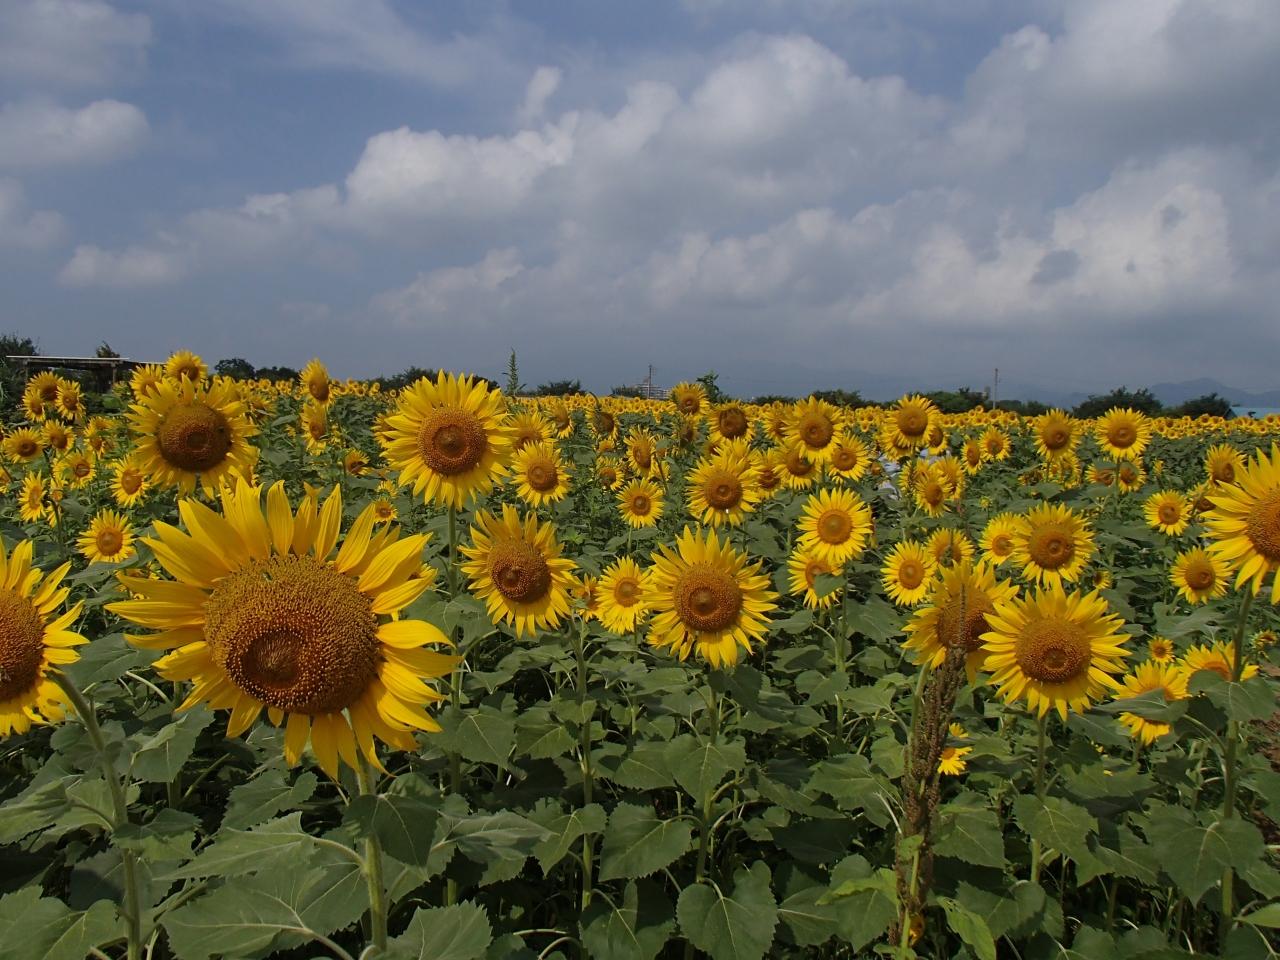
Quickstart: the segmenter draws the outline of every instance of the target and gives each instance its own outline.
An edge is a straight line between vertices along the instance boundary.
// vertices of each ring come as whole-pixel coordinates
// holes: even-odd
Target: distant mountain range
[[[1200,378],[1193,380],[1176,383],[1161,383],[1150,386],[1151,391],[1165,406],[1176,406],[1190,399],[1199,397],[1215,392],[1229,401],[1232,405],[1266,408],[1280,408],[1280,390],[1276,390],[1254,393],[1225,385],[1210,378]]]

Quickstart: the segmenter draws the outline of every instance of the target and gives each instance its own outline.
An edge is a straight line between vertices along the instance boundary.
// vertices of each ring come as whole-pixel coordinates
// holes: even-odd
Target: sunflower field
[[[667,400],[508,397],[486,381],[442,372],[396,391],[333,379],[313,360],[295,383],[212,378],[199,356],[183,352],[100,395],[49,372],[35,375],[4,425],[0,565],[0,960],[295,958],[477,960],[821,957],[1071,958],[1276,957],[1280,924],[1280,725],[1276,697],[1280,546],[1280,420],[1154,419],[1125,408],[1083,421],[1056,410],[1031,419],[997,409],[945,416],[921,395],[853,410],[812,398],[792,404],[711,403],[699,384],[680,384]]]

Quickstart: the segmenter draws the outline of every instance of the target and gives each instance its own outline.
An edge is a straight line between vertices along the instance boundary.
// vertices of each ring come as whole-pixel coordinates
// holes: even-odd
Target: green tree
[[[703,386],[709,403],[715,404],[723,402],[728,398],[718,385],[718,375],[714,370],[710,370],[696,379]]]
[[[828,390],[813,391],[812,396],[817,399],[837,406],[854,408],[866,406],[867,402],[857,390],[832,389]]]
[[[1172,414],[1192,417],[1213,416],[1229,419],[1234,415],[1230,401],[1213,392],[1206,395],[1190,399],[1172,410]]]
[[[243,358],[236,357],[219,360],[214,367],[214,374],[240,380],[255,379],[256,371],[253,365]]]
[[[0,408],[6,412],[14,407],[18,402],[25,385],[24,377],[16,366],[8,362],[7,358],[11,356],[39,356],[39,351],[35,342],[29,337],[23,337],[16,333],[0,335]]]
[[[1160,415],[1164,411],[1158,399],[1146,387],[1134,392],[1125,387],[1119,387],[1104,395],[1092,395],[1074,408],[1073,413],[1078,418],[1093,418],[1101,416],[1113,408],[1131,408],[1152,416]]]
[[[509,396],[519,396],[525,389],[525,385],[521,383],[519,374],[516,351],[512,349],[510,354],[507,372],[507,380],[505,389],[505,393]]]
[[[580,380],[564,380],[552,381],[539,385],[535,392],[537,396],[554,396],[579,395],[584,393]]]

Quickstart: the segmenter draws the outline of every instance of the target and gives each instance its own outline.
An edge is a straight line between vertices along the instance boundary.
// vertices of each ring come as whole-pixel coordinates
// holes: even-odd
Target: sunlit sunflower
[[[203,380],[208,375],[208,369],[202,358],[190,351],[180,350],[171,355],[167,360],[164,366],[164,371],[167,376],[175,380],[185,380],[196,382]]]
[[[917,507],[929,517],[937,517],[942,516],[954,491],[943,472],[935,464],[922,462],[917,465],[913,486],[913,496]]]
[[[820,475],[820,470],[806,454],[802,445],[792,444],[783,448],[781,461],[782,471],[781,476],[783,485],[789,489],[796,490],[807,489],[816,483]]]
[[[1236,482],[1236,472],[1246,465],[1242,454],[1233,447],[1227,444],[1218,444],[1209,447],[1205,452],[1204,463],[1204,468],[1209,480],[1215,484],[1231,484]]]
[[[27,389],[32,391],[42,402],[46,408],[53,408],[56,404],[59,387],[63,380],[51,371],[45,370],[33,375],[28,381]]]
[[[942,665],[950,647],[962,647],[966,654],[965,663],[968,676],[972,681],[988,656],[981,637],[989,630],[988,618],[996,604],[1017,595],[1017,587],[1010,582],[998,579],[987,564],[962,561],[954,566],[942,568],[929,582],[928,604],[917,611],[903,629],[907,636],[903,646],[915,663],[934,669]]]
[[[937,529],[926,538],[925,545],[926,549],[939,565],[944,567],[953,565],[974,558],[976,549],[972,539],[963,531],[952,528],[943,527]]]
[[[565,439],[574,433],[574,422],[572,413],[563,400],[557,398],[550,401],[545,408],[546,414],[549,419],[556,438]]]
[[[1044,460],[1051,461],[1073,452],[1081,439],[1075,421],[1066,413],[1059,409],[1053,409],[1035,418],[1033,428],[1037,452]]]
[[[785,472],[780,451],[776,448],[770,448],[757,453],[754,458],[756,470],[754,476],[756,486],[764,498],[771,497],[778,491],[783,488],[783,480]]]
[[[43,422],[54,411],[54,405],[43,398],[38,388],[32,383],[28,383],[22,394],[22,408],[27,420],[34,422]]]
[[[1273,443],[1270,456],[1260,451],[1244,466],[1236,472],[1236,483],[1222,485],[1209,495],[1215,507],[1203,518],[1212,542],[1209,548],[1212,553],[1226,562],[1236,574],[1236,586],[1249,583],[1255,596],[1262,588],[1266,577],[1280,567],[1280,444]],[[1280,603],[1280,573],[1272,578],[1271,603]]]
[[[682,661],[694,652],[715,668],[735,666],[742,650],[750,652],[752,642],[762,640],[767,627],[769,613],[775,609],[777,596],[758,562],[749,562],[747,556],[719,538],[714,530],[707,531],[705,538],[686,527],[674,546],[660,545],[651,569],[645,597],[654,611],[647,635],[649,645],[670,648]]]
[[[23,478],[19,498],[19,511],[21,520],[30,524],[44,520],[55,520],[52,509],[47,500],[48,486],[45,478],[40,472],[29,473]]]
[[[697,415],[701,413],[707,400],[706,390],[701,383],[682,382],[672,387],[669,393],[669,398],[684,415]]]
[[[626,438],[627,459],[638,476],[647,476],[651,474],[654,464],[657,451],[657,439],[650,431],[642,427],[636,427],[629,432]]]
[[[135,400],[142,400],[154,393],[165,378],[166,374],[163,367],[157,364],[145,364],[134,369],[130,379],[130,388]]]
[[[894,446],[911,450],[915,450],[927,445],[929,433],[940,415],[936,406],[928,399],[919,395],[903,396],[888,413],[886,425]]]
[[[117,504],[124,507],[133,507],[145,496],[149,486],[144,471],[135,458],[131,456],[117,462],[113,467],[112,494]]]
[[[381,496],[372,501],[372,504],[374,512],[375,522],[380,524],[393,522],[398,516],[398,512],[394,504],[388,496]]]
[[[92,481],[96,473],[96,468],[92,457],[82,451],[69,452],[56,463],[54,469],[61,482],[73,489],[83,489]]]
[[[568,469],[555,445],[545,440],[525,445],[517,453],[512,464],[511,473],[516,485],[516,492],[521,499],[532,506],[559,502],[567,495],[569,488],[569,476]]]
[[[1186,678],[1173,664],[1154,662],[1149,660],[1137,666],[1123,678],[1122,686],[1115,696],[1123,699],[1157,691],[1162,693],[1166,702],[1185,699],[1187,695]],[[1128,730],[1131,736],[1145,746],[1151,744],[1158,738],[1172,731],[1170,723],[1147,719],[1131,712],[1121,712],[1117,718]]]
[[[1224,594],[1228,586],[1230,575],[1230,568],[1226,561],[1200,547],[1195,547],[1180,554],[1169,572],[1170,581],[1184,599],[1193,604],[1205,603]]]
[[[1148,641],[1148,656],[1150,660],[1158,664],[1172,663],[1175,656],[1175,649],[1172,641],[1165,637],[1156,635]]]
[[[893,547],[885,558],[881,568],[882,584],[887,595],[897,606],[913,606],[920,602],[928,595],[932,579],[937,568],[937,561],[923,544],[912,540],[902,540]]]
[[[991,518],[985,526],[980,538],[980,545],[988,562],[998,566],[1010,559],[1014,551],[1018,534],[1024,522],[1021,518],[1011,513],[1001,513]]]
[[[575,582],[573,561],[564,558],[552,524],[540,522],[533,513],[522,519],[514,506],[505,504],[500,517],[486,510],[477,513],[471,532],[473,545],[460,548],[467,560],[461,567],[470,579],[473,592],[486,603],[490,617],[495,623],[510,622],[518,636],[552,628],[570,613],[569,591]]]
[[[580,576],[574,578],[574,582],[570,589],[570,595],[575,607],[585,620],[598,619],[599,608],[598,577],[584,573]]]
[[[552,432],[551,427],[543,416],[536,409],[528,408],[519,410],[513,414],[509,423],[512,435],[514,449],[518,451],[530,444],[540,444],[550,439]]]
[[[631,480],[617,494],[618,507],[624,521],[633,528],[638,528],[654,526],[663,513],[664,505],[664,495],[661,487],[655,482],[648,480]]]
[[[1136,492],[1144,486],[1146,481],[1146,471],[1139,460],[1120,461],[1116,474],[1119,489],[1124,493]]]
[[[1140,411],[1117,407],[1110,410],[1095,422],[1094,429],[1100,447],[1112,460],[1133,459],[1140,457],[1150,440],[1152,429],[1150,419]]]
[[[801,597],[805,606],[811,609],[828,609],[840,598],[839,588],[832,589],[821,595],[817,591],[817,581],[819,576],[843,577],[842,567],[834,566],[801,546],[797,546],[788,559],[789,583],[789,591],[791,595]]]
[[[299,414],[299,432],[305,443],[308,453],[315,457],[327,449],[330,439],[330,426],[327,409],[324,405],[308,399],[303,405]]]
[[[17,428],[3,439],[3,451],[10,460],[23,463],[29,463],[41,456],[45,447],[45,439],[41,432],[31,428]]]
[[[470,377],[439,372],[435,381],[423,377],[401,392],[395,414],[387,419],[384,453],[390,466],[399,472],[399,483],[430,502],[459,509],[479,493],[487,492],[505,472],[512,444],[502,393]]]
[[[1002,430],[993,426],[987,428],[979,438],[986,458],[995,461],[1001,461],[1008,458],[1010,450],[1010,443],[1008,435]]]
[[[1265,628],[1254,633],[1251,639],[1251,646],[1255,652],[1262,653],[1275,647],[1280,641],[1280,634],[1275,629],[1269,628]]]
[[[362,450],[350,447],[343,455],[342,462],[343,472],[349,476],[362,476],[369,466],[369,460]]]
[[[617,559],[603,571],[596,586],[597,617],[606,628],[616,633],[625,635],[634,631],[649,609],[645,596],[646,574],[635,561],[628,557]]]
[[[595,472],[598,480],[606,489],[616,491],[626,482],[627,472],[624,464],[615,457],[611,456],[600,456],[596,462]]]
[[[973,475],[979,472],[985,462],[983,450],[980,440],[974,436],[965,440],[962,446],[960,458],[966,473]]]
[[[1149,497],[1144,504],[1144,516],[1149,526],[1169,536],[1177,536],[1184,533],[1190,521],[1191,507],[1184,496],[1176,491],[1161,491]]]
[[[44,440],[49,449],[59,453],[66,453],[74,439],[74,431],[64,424],[54,420],[46,421],[42,431]]]
[[[966,769],[966,762],[965,757],[972,752],[973,747],[954,744],[947,744],[943,748],[939,758],[938,771],[943,776],[957,776],[963,774]],[[949,725],[948,731],[951,738],[961,740],[968,739],[968,735],[960,724],[953,723]]]
[[[0,539],[0,737],[28,732],[32,725],[59,721],[64,718],[67,708],[66,696],[49,674],[79,659],[79,655],[74,648],[89,641],[69,628],[80,616],[82,604],[78,602],[61,614],[56,613],[69,597],[69,589],[60,585],[71,566],[69,561],[47,575],[31,565],[33,541],[23,540],[9,553]]]
[[[724,454],[700,462],[687,476],[687,504],[691,515],[701,523],[717,526],[723,525],[738,526],[744,521],[746,515],[754,510],[761,497],[753,481],[754,469],[749,458]]]
[[[58,413],[66,420],[77,422],[84,419],[87,414],[87,410],[84,403],[83,392],[79,383],[75,381],[61,380],[58,387],[57,404]]]
[[[1038,583],[1071,583],[1079,579],[1094,550],[1094,542],[1092,532],[1085,519],[1064,505],[1045,504],[1028,511],[1016,534],[1013,560],[1022,567],[1023,576]]]
[[[711,418],[711,424],[714,438],[722,441],[735,440],[741,438],[750,438],[753,425],[751,418],[743,407],[734,403],[728,403],[716,408]]]
[[[1215,673],[1227,681],[1231,681],[1233,676],[1235,655],[1234,643],[1220,642],[1192,647],[1181,660],[1179,668],[1188,684],[1196,673],[1203,670]],[[1259,673],[1256,665],[1245,662],[1242,664],[1241,681],[1252,679]]]
[[[154,392],[134,404],[129,415],[131,427],[137,439],[135,457],[151,482],[161,486],[176,486],[184,493],[191,493],[198,481],[208,494],[235,475],[248,476],[257,457],[257,451],[247,440],[257,431],[244,415],[243,405],[224,383],[215,383],[207,387],[192,380],[164,380]]]
[[[1083,714],[1090,704],[1120,687],[1114,676],[1123,673],[1127,652],[1120,616],[1113,614],[1098,593],[1065,592],[1059,580],[1023,596],[998,601],[987,617],[991,629],[981,636],[986,657],[984,669],[992,673],[991,681],[1006,702],[1024,699],[1032,712],[1042,717],[1052,708],[1065,720],[1069,709]]]
[[[333,396],[332,384],[326,366],[317,358],[313,358],[304,367],[299,375],[299,383],[310,399],[321,406],[327,406]]]
[[[832,443],[830,457],[827,463],[827,469],[830,475],[845,483],[853,483],[861,479],[868,472],[872,459],[872,451],[865,441],[852,432],[844,431],[838,435]]]
[[[133,526],[125,515],[105,508],[94,516],[88,528],[76,542],[81,553],[90,563],[99,562],[113,563],[128,560],[134,555],[134,542]]]
[[[817,464],[824,464],[830,461],[834,443],[844,428],[844,419],[841,409],[827,402],[811,396],[805,400],[794,404],[789,411],[784,430],[784,444],[799,446],[809,460]]]
[[[821,490],[809,497],[798,523],[799,541],[807,550],[834,565],[841,565],[861,554],[872,531],[872,514],[859,495],[848,489]]]

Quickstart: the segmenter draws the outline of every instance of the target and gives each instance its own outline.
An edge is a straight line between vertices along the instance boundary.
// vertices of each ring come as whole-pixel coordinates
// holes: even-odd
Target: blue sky
[[[159,359],[175,348],[298,366],[317,354],[339,375],[363,376],[418,365],[499,374],[514,347],[528,382],[578,377],[595,390],[638,380],[651,362],[665,384],[713,369],[738,394],[843,386],[878,396],[903,389],[985,385],[996,365],[1010,393],[1085,391],[1207,376],[1247,389],[1273,389],[1280,336],[1280,112],[1280,5],[1270,0],[737,0],[415,3],[386,0],[0,0],[0,328],[35,336],[46,352],[89,353],[103,338],[129,357]]]

